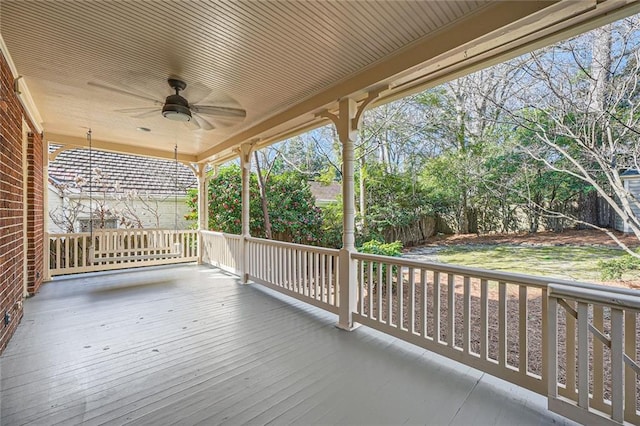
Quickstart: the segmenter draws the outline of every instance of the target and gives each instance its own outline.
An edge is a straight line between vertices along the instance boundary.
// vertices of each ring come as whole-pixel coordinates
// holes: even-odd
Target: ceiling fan
[[[188,123],[195,129],[211,130],[216,127],[208,120],[201,115],[207,115],[212,117],[211,120],[228,125],[243,120],[246,116],[246,111],[243,109],[211,105],[190,104],[187,99],[180,95],[180,92],[186,90],[187,84],[183,81],[176,78],[169,78],[167,81],[170,87],[175,90],[175,94],[168,95],[163,102],[150,97],[134,93],[115,87],[98,83],[90,82],[88,84],[95,87],[153,102],[155,106],[151,107],[119,109],[115,111],[126,113],[137,113],[132,117],[139,118],[143,118],[150,117],[160,112],[164,118]]]

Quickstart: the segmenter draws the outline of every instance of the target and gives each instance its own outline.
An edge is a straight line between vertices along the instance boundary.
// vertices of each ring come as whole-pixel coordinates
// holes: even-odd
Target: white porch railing
[[[412,261],[406,259],[357,253],[352,256],[358,266],[358,296],[354,321],[382,331],[536,392],[546,394],[545,374],[547,367],[542,356],[546,339],[546,282],[542,279],[522,275],[494,272],[443,264]]]
[[[351,256],[358,264],[357,290],[358,294],[353,320],[369,326],[546,396],[549,390],[549,408],[575,420],[590,423],[612,419],[621,422],[620,405],[625,401],[624,419],[634,424],[640,424],[636,406],[639,368],[635,337],[638,330],[636,309],[640,306],[640,296],[637,291],[564,281],[548,284],[549,279],[435,263],[419,262],[398,258],[357,253]],[[625,315],[626,385],[616,378],[624,368],[619,348],[615,353],[613,342],[622,341],[622,316]],[[566,314],[553,323],[555,307],[558,303],[565,308]],[[611,385],[603,384],[605,369],[613,372]],[[611,328],[612,338],[608,341],[602,331]],[[590,329],[595,337],[590,344],[586,329]],[[611,346],[611,354],[603,353],[603,346]],[[587,299],[595,294],[601,295],[601,300]],[[582,300],[575,311],[574,302],[565,300]],[[556,386],[548,385],[551,377],[556,378]],[[582,371],[580,380],[576,383],[576,371]],[[593,354],[593,361],[587,361],[589,354]],[[619,405],[608,402],[613,398]],[[617,406],[618,416],[613,415]],[[560,353],[562,357],[550,356]]]
[[[338,313],[339,290],[338,281],[338,250],[275,241],[256,238],[248,238],[249,263],[247,272],[251,280],[296,298],[334,313]]]
[[[238,235],[209,231],[201,231],[202,245],[202,262],[210,264],[232,273],[240,275],[242,267],[242,237]]]
[[[640,295],[638,291],[558,280],[552,284],[545,278],[353,252],[351,259],[356,265],[357,276],[350,278],[356,288],[355,304],[351,308],[353,320],[473,367],[548,397],[550,409],[582,423],[623,423],[640,424],[638,412],[640,395],[640,349],[637,334],[640,329]],[[347,291],[347,280],[338,276],[339,251],[335,250],[247,237],[243,244],[241,236],[204,232],[205,262],[229,266],[248,274],[248,278],[275,290],[338,314],[340,291]],[[244,251],[248,263],[246,269],[237,267]]]
[[[101,230],[93,232],[93,246],[95,251],[108,250],[112,256],[107,261],[93,262],[89,250],[91,239],[91,233],[57,233],[48,235],[49,251],[49,271],[52,276],[88,272],[121,269],[142,266],[149,266],[197,261],[197,243],[198,231],[194,230],[128,229],[124,230]],[[181,248],[179,256],[163,248],[172,247],[174,243],[179,243]]]
[[[548,314],[549,332],[549,377],[556,380],[550,380],[548,394],[550,409],[585,424],[594,424],[603,422],[640,424],[638,407],[640,368],[637,336],[640,307],[640,296],[637,292],[610,288],[588,289],[566,285],[550,284],[549,289],[549,310]]]

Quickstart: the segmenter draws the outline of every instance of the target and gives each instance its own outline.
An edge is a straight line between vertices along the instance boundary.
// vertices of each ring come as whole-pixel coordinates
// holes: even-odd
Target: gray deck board
[[[39,294],[25,302],[25,317],[0,360],[1,386],[0,413],[1,425],[44,424],[131,425],[196,424],[503,424],[570,424],[566,420],[546,411],[543,398],[365,327],[349,333],[335,328],[336,316],[256,285],[242,286],[237,278],[216,269],[186,265],[84,275],[79,277],[58,279],[43,286]]]

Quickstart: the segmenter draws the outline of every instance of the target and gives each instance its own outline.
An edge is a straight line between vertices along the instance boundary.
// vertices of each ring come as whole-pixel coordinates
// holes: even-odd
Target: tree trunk
[[[260,163],[257,151],[254,151],[254,155],[256,162],[256,169],[260,194],[262,209],[264,218],[265,230],[265,237],[268,239],[272,239],[271,225],[269,216],[265,185],[261,170]]]
[[[594,40],[592,50],[591,76],[592,80],[591,87],[591,96],[590,111],[596,113],[601,114],[607,109],[607,93],[609,85],[610,75],[612,62],[611,57],[612,29],[612,25],[610,24],[594,30]]]

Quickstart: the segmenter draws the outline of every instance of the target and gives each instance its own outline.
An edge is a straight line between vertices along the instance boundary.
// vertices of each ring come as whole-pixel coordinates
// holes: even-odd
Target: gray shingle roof
[[[102,193],[104,187],[109,192],[114,192],[114,187],[119,186],[118,190],[124,192],[132,190],[157,195],[172,195],[176,193],[175,177],[176,173],[176,165],[174,161],[165,160],[92,150],[92,164],[94,172],[94,183],[98,175],[102,175],[102,183],[94,185]],[[72,149],[61,152],[54,161],[49,163],[49,176],[52,181],[57,183],[73,185],[77,178],[88,180],[89,176],[89,149]],[[178,194],[183,194],[187,188],[197,188],[197,180],[191,169],[181,163],[178,163]],[[54,145],[49,148],[50,153],[59,147],[59,146]],[[83,189],[88,192],[88,185]]]
[[[628,169],[620,175],[623,178],[638,177],[640,174],[640,172],[636,169]]]

